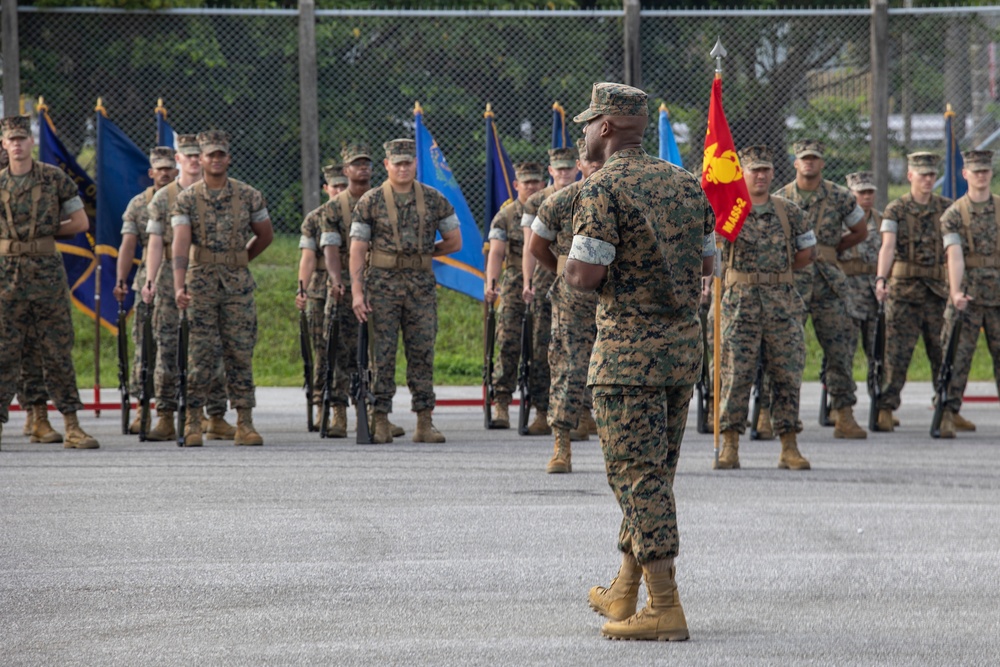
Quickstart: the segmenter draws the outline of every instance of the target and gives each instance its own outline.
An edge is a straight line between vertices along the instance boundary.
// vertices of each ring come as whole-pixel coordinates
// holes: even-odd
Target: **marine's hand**
[[[523,288],[522,297],[526,304],[530,304],[534,297],[535,292],[532,286],[527,285]]]
[[[188,293],[185,289],[181,289],[176,292],[175,298],[176,304],[178,308],[183,310],[187,308],[190,304],[192,302],[192,298],[189,292]]]
[[[970,302],[975,299],[962,291],[961,293],[952,293],[951,296],[952,301],[958,311],[962,311],[966,310]]]
[[[307,301],[307,297],[305,293],[300,291],[296,293],[295,301],[297,309],[304,311],[306,307]]]
[[[142,287],[142,299],[144,303],[148,304],[152,304],[155,296],[155,290],[152,286],[148,283]]]
[[[124,282],[120,281],[113,289],[113,293],[116,300],[122,303],[126,297],[128,293],[128,288],[125,287]]]
[[[352,308],[359,322],[363,323],[367,322],[367,316],[372,310],[370,303],[363,295],[356,295],[353,297]]]

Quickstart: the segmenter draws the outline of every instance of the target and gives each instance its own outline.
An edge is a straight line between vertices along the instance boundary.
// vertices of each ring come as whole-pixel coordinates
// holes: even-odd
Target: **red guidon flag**
[[[735,240],[751,208],[750,199],[734,144],[722,105],[722,79],[717,77],[713,82],[709,111],[704,153],[701,185],[715,213],[717,223],[716,232],[731,241]]]

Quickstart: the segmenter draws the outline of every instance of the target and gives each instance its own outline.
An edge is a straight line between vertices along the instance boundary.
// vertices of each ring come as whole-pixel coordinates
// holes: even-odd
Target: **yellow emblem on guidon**
[[[709,182],[717,184],[727,184],[742,178],[743,176],[737,155],[733,150],[725,150],[721,156],[714,155],[718,147],[717,141],[705,149],[703,160],[703,173]]]

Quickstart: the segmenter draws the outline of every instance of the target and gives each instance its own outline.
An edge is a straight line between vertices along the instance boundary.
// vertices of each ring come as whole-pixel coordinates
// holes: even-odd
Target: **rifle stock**
[[[184,428],[187,410],[187,382],[188,360],[189,324],[186,309],[182,309],[180,315],[176,362],[178,371],[177,388],[177,401],[178,405],[176,430],[177,436],[177,443],[180,448],[184,445]],[[185,285],[185,294],[188,289]]]
[[[141,302],[139,307],[142,319],[142,329],[139,409],[140,413],[139,440],[145,442],[150,429],[151,415],[151,402],[154,391],[152,367],[155,363],[155,344],[153,336],[152,319],[152,313],[153,309],[151,305]]]
[[[751,391],[751,397],[753,400],[753,409],[751,414],[750,435],[750,440],[757,440],[761,438],[757,427],[759,420],[762,407],[763,381],[764,375],[763,352],[763,347],[760,351],[755,373],[755,379]]]
[[[708,307],[706,303],[698,309],[702,328],[703,350],[703,363],[702,372],[696,385],[697,399],[697,429],[699,433],[706,434],[714,431],[714,424],[710,425],[707,420],[713,398],[712,394],[711,361],[709,351],[708,323],[707,319]]]
[[[312,432],[317,431],[314,421],[312,408],[314,391],[313,376],[314,371],[308,319],[305,310],[301,310],[299,319],[300,349],[304,370],[304,389],[306,397],[307,421],[307,431]],[[305,291],[301,280],[299,286],[299,294],[304,295]]]
[[[130,408],[129,383],[128,352],[127,314],[124,308],[124,300],[118,303],[117,320],[118,372],[119,388],[121,399],[121,426],[123,435],[129,435]],[[124,282],[120,281],[119,286],[124,288]]]
[[[835,425],[829,417],[830,407],[826,382],[827,360],[824,355],[821,367],[820,377],[821,381],[821,389],[819,413],[818,422],[820,426],[831,427]]]
[[[372,374],[369,365],[369,328],[372,314],[368,313],[369,323],[359,322],[358,338],[356,352],[356,371],[352,377],[352,396],[355,404],[357,424],[357,434],[356,443],[361,444],[373,444],[372,432],[370,427],[368,414],[369,402],[374,402],[374,396],[371,390]]]
[[[492,417],[492,407],[495,392],[493,383],[494,363],[493,359],[495,343],[496,323],[495,307],[493,302],[488,302],[484,298],[484,336],[483,395],[484,427],[488,430],[494,428]],[[494,279],[493,284],[494,291],[497,284]]]
[[[869,425],[869,431],[878,432],[878,413],[884,380],[886,335],[885,302],[879,302],[876,324],[876,331],[869,365],[867,382],[870,396]]]
[[[520,399],[518,425],[518,431],[520,435],[528,435],[528,423],[532,400],[530,390],[530,378],[531,370],[533,314],[530,306],[528,306],[522,319],[520,357],[518,371],[518,386],[520,394]]]
[[[962,329],[962,312],[956,309],[954,320],[949,334],[948,343],[935,383],[935,407],[930,428],[930,436],[936,439],[941,437],[940,429],[947,400],[947,394],[954,370],[954,360]]]
[[[335,376],[336,366],[335,357],[339,344],[339,315],[338,306],[335,301],[332,307],[327,325],[326,346],[326,360],[323,372],[322,405],[322,413],[320,427],[320,438],[328,438],[333,388],[335,384]]]

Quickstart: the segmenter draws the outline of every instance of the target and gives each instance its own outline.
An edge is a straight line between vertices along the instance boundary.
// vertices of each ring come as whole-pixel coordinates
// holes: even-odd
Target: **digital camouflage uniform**
[[[122,216],[123,224],[121,231],[122,236],[129,234],[137,236],[137,254],[142,254],[131,288],[137,294],[141,294],[142,287],[146,284],[147,276],[145,251],[148,246],[148,207],[156,191],[152,186],[132,198]],[[132,364],[130,382],[130,392],[134,397],[140,394],[141,355],[142,343],[141,302],[138,298],[132,317],[132,339],[134,347],[134,356]],[[158,352],[154,344],[154,359]]]
[[[329,203],[329,201],[306,215],[302,223],[299,245],[300,250],[313,252],[316,256],[316,266],[305,289],[307,298],[306,311],[314,359],[313,402],[318,405],[322,400],[323,384],[323,373],[326,366],[326,333],[324,320],[327,309],[328,275],[320,245],[323,223],[323,210]]]
[[[171,209],[182,189],[176,180],[155,193],[148,207],[148,222],[146,228],[148,235],[158,235],[163,237],[163,258],[155,280],[155,292],[153,318],[153,331],[158,350],[154,379],[157,411],[177,412],[178,385],[177,351],[180,314],[176,304],[173,278],[172,255],[173,228],[170,223]],[[216,369],[212,378],[206,403],[206,411],[210,416],[221,417],[226,413],[226,393],[221,341],[216,349]]]
[[[953,365],[953,374],[948,389],[947,408],[955,413],[959,412],[981,329],[985,331],[988,348],[993,362],[994,378],[1000,390],[1000,244],[1000,198],[993,194],[988,202],[972,202],[966,194],[948,208],[941,217],[941,228],[944,247],[960,245],[965,262],[963,285],[964,291],[973,298],[962,313],[962,327]],[[941,345],[945,347],[957,311],[949,299],[945,318],[946,322],[941,334]],[[969,168],[968,157],[965,168]]]
[[[944,312],[949,297],[944,275],[944,258],[940,222],[941,216],[953,201],[931,193],[929,203],[925,206],[914,201],[910,193],[888,204],[883,215],[881,232],[896,232],[896,245],[886,312],[886,381],[879,407],[884,410],[896,410],[900,404],[900,396],[918,337],[922,336],[932,371],[932,377],[937,377],[942,359],[941,335],[944,325]]]
[[[502,241],[506,244],[505,265],[500,279],[499,302],[497,313],[496,347],[498,352],[494,368],[495,399],[497,403],[510,404],[516,384],[520,355],[520,338],[522,322],[526,308],[523,298],[523,278],[522,263],[524,248],[524,238],[521,223],[525,207],[517,198],[499,209],[491,223],[487,239]]]
[[[597,294],[574,291],[567,284],[559,271],[548,293],[552,314],[551,335],[549,349],[549,366],[551,375],[547,421],[552,428],[575,429],[584,410],[590,410],[592,403],[590,392],[586,385],[586,375],[596,335],[596,320]],[[564,265],[573,241],[573,202],[583,186],[583,181],[577,181],[556,192],[542,203],[532,224],[532,233],[551,241],[550,250],[559,260],[559,267]]]
[[[698,180],[686,171],[632,148],[615,152],[600,170],[585,181],[574,204],[574,238],[568,258],[607,266],[607,277],[599,289],[596,338],[588,374],[608,479],[623,512],[618,547],[625,553],[633,553],[640,564],[676,557],[679,546],[675,501],[672,487],[694,382],[700,374],[703,354],[698,308],[703,252],[714,253],[714,216]]]
[[[533,316],[532,344],[533,348],[530,370],[529,387],[533,407],[540,412],[549,412],[549,392],[551,379],[548,353],[551,336],[552,307],[547,295],[554,282],[555,275],[537,263],[531,278],[535,296],[531,305]],[[531,226],[541,205],[550,196],[558,191],[554,185],[550,185],[529,197],[524,207],[521,220],[522,228]]]
[[[60,255],[56,252],[54,237],[59,231],[61,222],[83,207],[76,184],[59,168],[34,161],[30,172],[22,177],[14,177],[7,168],[0,172],[0,265],[0,423],[7,423],[9,406],[15,392],[20,374],[22,354],[28,336],[36,335],[47,391],[59,411],[65,414],[78,412],[83,407],[78,393],[72,354],[74,339],[67,279]],[[23,247],[34,240],[52,248]]]
[[[815,246],[816,239],[801,210],[784,198],[772,196],[766,204],[754,205],[735,242],[723,241],[721,254],[726,270],[721,306],[721,373],[720,430],[744,433],[750,394],[760,356],[771,381],[771,408],[773,429],[778,435],[794,432],[799,410],[799,393],[805,361],[804,328],[805,305],[794,286],[792,268],[796,251]]]
[[[255,389],[253,381],[252,357],[257,338],[257,317],[253,292],[256,284],[247,265],[246,245],[254,235],[251,225],[268,220],[269,216],[263,195],[251,186],[228,177],[226,185],[217,192],[210,191],[203,180],[180,193],[170,217],[172,226],[191,225],[192,258],[186,281],[192,300],[188,313],[190,330],[189,347],[188,407],[195,411],[206,405],[217,366],[220,348],[226,373],[227,391],[231,406],[238,409],[255,407]],[[197,252],[224,253],[229,264],[211,262],[192,256]]]
[[[857,326],[851,329],[850,349],[856,351],[860,335],[865,356],[870,365],[873,350],[878,314],[878,303],[874,293],[878,254],[881,247],[881,236],[880,231],[882,215],[879,211],[872,209],[865,214],[865,221],[868,235],[861,243],[838,254],[838,264],[846,276],[847,294],[851,305],[849,311]],[[870,172],[857,172],[846,177],[849,188],[856,192],[875,188],[873,176]]]
[[[368,298],[373,309],[369,316],[370,342],[374,358],[375,380],[375,413],[390,413],[395,392],[395,366],[398,337],[401,329],[407,365],[407,384],[411,393],[411,409],[417,413],[434,409],[433,368],[437,321],[436,281],[430,262],[436,232],[446,233],[459,228],[459,222],[452,206],[442,194],[431,187],[414,182],[414,189],[407,193],[391,193],[399,221],[396,229],[390,222],[384,193],[392,188],[387,181],[382,187],[371,189],[359,199],[354,209],[350,237],[370,244],[371,259],[367,271]],[[381,257],[404,261],[414,268],[377,268]],[[422,192],[426,213],[422,222],[418,214],[417,192]]]

